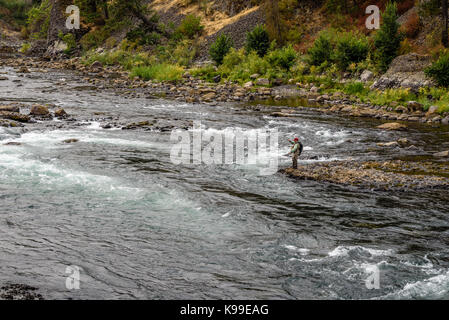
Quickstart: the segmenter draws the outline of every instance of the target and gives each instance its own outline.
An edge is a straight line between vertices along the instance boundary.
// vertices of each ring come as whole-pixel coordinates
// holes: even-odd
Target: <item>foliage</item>
[[[215,61],[217,65],[221,65],[223,62],[224,57],[228,54],[233,45],[233,43],[232,39],[225,34],[221,34],[211,46],[209,52],[211,58]]]
[[[269,35],[266,29],[263,25],[257,25],[251,32],[247,33],[246,50],[249,54],[251,51],[255,51],[260,57],[264,57],[267,53],[270,47],[270,42]]]
[[[192,39],[202,34],[204,27],[201,23],[201,18],[194,15],[189,15],[187,16],[186,16],[177,29],[177,33],[189,39]]]
[[[269,64],[273,67],[278,67],[287,71],[294,65],[297,57],[297,53],[296,52],[290,44],[289,46],[269,52],[267,56],[267,60]]]
[[[346,70],[350,64],[360,62],[366,59],[368,55],[369,49],[369,43],[366,37],[359,35],[347,32],[339,36],[336,44],[335,51],[334,60],[340,70]]]
[[[61,32],[58,35],[59,38],[67,45],[67,49],[63,51],[65,52],[64,53],[68,54],[72,52],[72,50],[76,48],[76,40],[74,34],[70,33],[68,33],[64,35],[61,30]]]
[[[353,95],[362,94],[366,94],[369,90],[366,88],[365,87],[363,83],[359,82],[350,82],[346,84],[343,90],[346,94]]]
[[[25,25],[27,17],[27,12],[30,8],[30,2],[26,0],[0,0],[0,7],[7,10],[0,10],[0,18],[6,20],[11,23],[12,22],[18,23],[20,25]]]
[[[129,31],[126,36],[127,39],[140,45],[154,45],[160,43],[161,37],[160,33],[154,31],[150,31],[146,29],[147,28],[140,26],[142,27],[139,27]]]
[[[398,16],[397,13],[397,8],[395,3],[389,2],[387,5],[385,10],[382,15],[382,23],[380,29],[376,33],[374,41],[375,51],[374,55],[378,68],[382,71],[386,71],[393,59],[397,56],[403,36],[399,31],[399,24],[397,21]]]
[[[313,46],[308,50],[309,59],[309,63],[314,66],[320,66],[323,62],[330,61],[332,49],[332,46],[330,34],[327,32],[321,32],[318,37],[314,42]]]
[[[31,34],[31,37],[35,39],[42,39],[46,38],[50,22],[50,17],[51,5],[49,0],[44,0],[37,6],[35,6],[28,11],[27,16],[27,24]]]
[[[156,64],[148,66],[144,66],[134,67],[131,71],[131,77],[138,77],[144,80],[153,80],[161,82],[164,81],[176,81],[181,80],[184,69],[180,66],[161,63],[163,64]]]
[[[449,87],[449,51],[445,51],[440,55],[439,59],[432,64],[432,65],[425,70],[426,75],[431,78],[435,80],[435,81],[439,86],[448,87]]]

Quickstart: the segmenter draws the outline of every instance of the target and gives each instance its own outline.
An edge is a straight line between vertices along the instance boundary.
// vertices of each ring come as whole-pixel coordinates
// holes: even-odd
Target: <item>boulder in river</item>
[[[37,116],[48,116],[50,113],[47,107],[42,105],[33,105],[30,112],[30,115]]]
[[[381,125],[377,127],[378,129],[391,130],[404,130],[408,127],[405,125],[400,123],[394,122],[390,123],[386,123]]]
[[[54,112],[54,113],[57,118],[66,118],[68,115],[64,109],[60,108],[58,109]]]

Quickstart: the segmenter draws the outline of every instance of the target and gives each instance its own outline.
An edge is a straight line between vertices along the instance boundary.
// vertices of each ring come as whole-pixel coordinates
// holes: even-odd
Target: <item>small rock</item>
[[[246,83],[242,86],[245,88],[249,88],[253,87],[253,83],[254,82],[250,81]]]
[[[54,113],[57,118],[66,118],[68,115],[64,109],[60,108],[58,109],[54,112]]]
[[[100,61],[96,61],[91,64],[91,68],[96,69],[102,68],[103,66],[103,65]]]
[[[374,73],[368,70],[364,70],[360,77],[360,79],[362,82],[366,82],[371,81],[374,77]]]
[[[438,106],[433,106],[435,105],[431,106],[430,105],[428,112],[427,110],[426,116],[432,115],[436,113],[437,113],[438,109],[439,109]]]
[[[72,139],[67,139],[61,142],[68,144],[79,142],[79,140],[74,138]]]
[[[402,106],[397,106],[394,110],[396,111],[394,112],[403,113],[407,113],[408,109],[406,107]]]
[[[318,93],[319,92],[319,88],[315,86],[313,86],[310,90],[310,92],[314,93]]]
[[[407,128],[407,126],[406,125],[395,122],[391,122],[393,123],[386,123],[381,125],[377,127],[378,129],[391,130],[403,130]]]
[[[381,143],[377,143],[378,146],[383,147],[398,147],[399,145],[400,144],[396,141],[392,141],[394,142]]]
[[[251,81],[252,80],[255,80],[261,76],[258,74],[254,74],[250,76]]]
[[[210,101],[216,97],[216,96],[215,92],[211,92],[209,93],[208,93],[202,96],[202,100],[206,101]]]
[[[214,77],[213,80],[215,83],[219,83],[220,82],[222,78],[221,79],[221,75],[218,75]]]
[[[445,151],[444,151],[437,153],[433,154],[434,157],[444,158],[449,157],[449,150]]]
[[[423,106],[421,103],[414,101],[409,101],[407,104],[408,109],[412,111],[415,111],[422,110]]]
[[[404,147],[410,144],[409,140],[406,138],[402,138],[398,140],[397,143],[402,147]]]
[[[4,145],[9,146],[18,146],[22,145],[21,143],[17,142],[7,142],[9,143],[5,143]]]
[[[260,78],[256,80],[256,85],[261,86],[269,86],[270,84],[270,83],[269,79],[264,78]]]

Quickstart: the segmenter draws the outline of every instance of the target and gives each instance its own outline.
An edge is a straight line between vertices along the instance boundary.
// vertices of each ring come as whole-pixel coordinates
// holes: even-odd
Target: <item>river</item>
[[[21,283],[37,287],[44,297],[50,299],[372,299],[449,298],[449,204],[447,191],[380,192],[309,181],[295,181],[279,174],[260,176],[257,165],[174,165],[170,158],[170,132],[106,129],[101,128],[103,119],[131,122],[153,119],[201,120],[204,129],[225,134],[237,130],[278,129],[280,149],[278,154],[268,153],[262,156],[279,158],[279,168],[290,166],[287,138],[300,137],[306,147],[301,162],[328,161],[342,159],[369,159],[414,158],[417,151],[376,148],[376,142],[403,138],[404,133],[373,130],[380,122],[320,114],[312,109],[299,109],[300,116],[293,118],[274,118],[266,113],[232,104],[202,105],[142,97],[125,97],[108,90],[99,91],[74,89],[85,84],[75,73],[58,71],[21,76],[5,66],[0,71],[7,72],[8,80],[0,82],[0,102],[51,103],[61,106],[78,120],[74,123],[57,120],[28,125],[24,128],[0,128],[0,284]],[[421,153],[449,149],[449,131],[424,128],[415,124],[406,134]],[[67,290],[67,265],[80,267],[80,285],[78,290]],[[365,283],[377,271],[379,286],[370,290]],[[79,139],[78,143],[66,144],[60,142],[66,139]],[[20,142],[18,146],[4,145],[8,142]]]

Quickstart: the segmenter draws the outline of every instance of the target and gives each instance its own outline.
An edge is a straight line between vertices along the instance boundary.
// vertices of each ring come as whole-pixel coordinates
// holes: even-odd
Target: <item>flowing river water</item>
[[[174,165],[170,159],[170,132],[103,129],[98,118],[117,118],[127,123],[149,119],[168,119],[201,120],[205,131],[225,133],[240,129],[278,128],[280,149],[279,154],[267,153],[263,157],[279,157],[279,168],[290,166],[287,138],[299,136],[306,146],[301,162],[328,161],[342,159],[371,159],[414,158],[418,152],[376,148],[376,142],[403,138],[404,133],[373,130],[380,122],[320,114],[311,109],[301,109],[296,118],[272,118],[269,114],[231,104],[205,105],[139,97],[124,97],[111,91],[76,90],[83,82],[73,73],[57,71],[19,76],[10,68],[2,68],[9,80],[0,82],[0,103],[52,103],[62,107],[78,120],[73,123],[55,120],[29,125],[24,128],[0,128],[0,284],[21,283],[37,287],[43,296],[50,299],[320,299],[370,299],[449,298],[449,204],[447,191],[380,192],[309,181],[294,181],[280,174],[261,176],[256,165]],[[449,131],[416,126],[405,133],[422,154],[449,149]],[[66,289],[66,266],[79,266],[81,279],[79,291]],[[380,287],[368,290],[366,281],[375,269],[379,270]],[[66,144],[60,142],[66,139],[79,139],[78,143]],[[17,146],[4,144],[8,142],[20,142]]]

